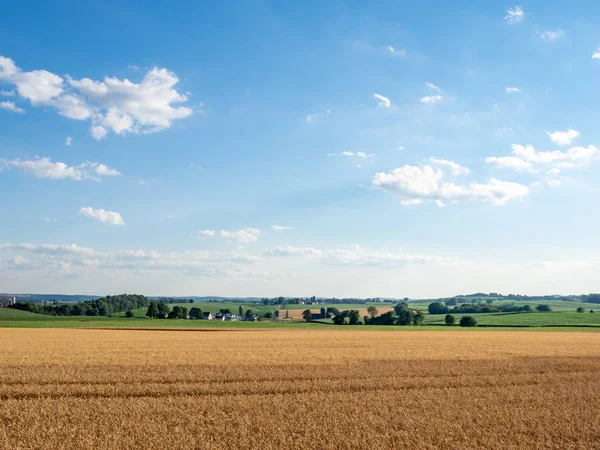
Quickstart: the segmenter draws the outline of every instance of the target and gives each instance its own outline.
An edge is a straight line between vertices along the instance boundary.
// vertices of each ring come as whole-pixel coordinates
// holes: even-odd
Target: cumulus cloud
[[[289,226],[273,225],[272,224],[271,229],[278,232],[283,231],[287,231],[292,230],[292,227]]]
[[[430,82],[426,82],[426,87],[433,89],[441,93],[441,89],[436,85]]]
[[[548,135],[553,142],[558,145],[567,145],[571,144],[574,139],[580,136],[580,133],[575,130],[571,129],[563,132],[559,131],[551,132],[547,132]]]
[[[373,153],[368,154],[364,152],[356,152],[344,151],[340,153],[329,153],[326,155],[330,157],[334,156],[353,157],[366,158],[370,158],[375,157],[375,154],[371,154]]]
[[[255,228],[247,228],[236,231],[230,231],[222,230],[218,233],[221,238],[234,241],[244,243],[256,242],[261,232]]]
[[[433,95],[431,96],[426,96],[421,98],[420,101],[423,103],[435,103],[442,100],[444,98],[440,95]]]
[[[389,98],[386,97],[379,94],[374,94],[373,97],[379,100],[380,100],[379,105],[381,107],[388,108],[391,106],[391,102]]]
[[[525,13],[520,6],[514,6],[516,7],[507,9],[505,18],[503,19],[506,21],[510,24],[515,24],[523,21],[525,17]]]
[[[470,170],[466,167],[464,167],[454,161],[442,159],[432,157],[428,159],[432,163],[436,165],[445,166],[450,168],[453,175],[457,176],[462,175],[466,175],[470,173]]]
[[[16,113],[23,114],[25,113],[25,111],[16,105],[14,102],[10,101],[2,101],[4,102],[0,102],[0,109]]]
[[[533,172],[538,172],[542,169],[554,169],[559,170],[586,166],[592,161],[597,158],[599,151],[595,146],[591,145],[587,147],[574,147],[564,151],[555,151],[537,152],[533,146],[528,145],[512,144],[512,156],[496,157],[490,157],[486,158],[486,162],[491,165],[498,167],[519,170],[525,170]]]
[[[200,230],[193,233],[192,234],[197,237],[205,238],[210,238],[215,236],[215,231],[213,230]]]
[[[9,97],[13,97],[15,95],[14,91],[12,91],[0,90],[0,96]]]
[[[112,211],[107,211],[103,209],[94,209],[90,207],[82,207],[79,211],[80,215],[111,225],[115,225],[119,226],[126,225],[120,213]]]
[[[520,89],[515,87],[508,87],[505,89],[506,93],[511,94],[520,92]]]
[[[10,59],[0,55],[0,81],[14,85],[19,96],[30,101],[33,106],[50,106],[56,108],[59,114],[74,120],[88,120],[92,122],[90,133],[96,139],[102,139],[110,132],[122,135],[128,133],[136,134],[156,132],[170,127],[174,120],[186,118],[192,114],[191,108],[180,105],[188,100],[186,95],[181,94],[174,88],[179,82],[178,76],[166,69],[155,67],[147,72],[139,83],[113,77],[106,77],[101,81],[85,78],[77,80],[66,75],[65,80],[60,76],[44,70],[23,71]]]
[[[63,162],[52,162],[50,158],[43,157],[32,160],[22,160],[18,159],[8,160],[4,160],[0,159],[0,166],[19,169],[38,178],[47,178],[59,180],[64,179],[80,180],[89,179],[100,181],[100,177],[121,175],[121,173],[117,170],[96,162],[92,163],[88,162],[75,166],[70,166]]]
[[[598,48],[592,55],[592,59],[595,59],[600,60],[600,47],[598,47]]]
[[[376,173],[372,180],[372,186],[383,190],[398,197],[404,205],[416,205],[428,201],[434,202],[439,206],[443,206],[446,200],[454,203],[464,200],[475,200],[499,205],[503,205],[511,200],[526,196],[529,192],[529,188],[521,184],[498,180],[494,178],[483,184],[474,182],[468,185],[458,185],[452,182],[443,181],[447,177],[442,169],[436,169],[430,165],[418,166],[405,165],[390,172],[382,172]]]

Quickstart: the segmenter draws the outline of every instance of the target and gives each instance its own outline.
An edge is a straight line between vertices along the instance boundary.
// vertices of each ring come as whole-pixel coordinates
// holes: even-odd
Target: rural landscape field
[[[15,449],[44,448],[148,449],[171,448],[309,448],[430,448],[595,449],[600,445],[600,391],[597,379],[600,372],[600,334],[594,332],[455,330],[447,331],[303,330],[175,331],[48,329],[14,329],[0,329],[0,448]]]

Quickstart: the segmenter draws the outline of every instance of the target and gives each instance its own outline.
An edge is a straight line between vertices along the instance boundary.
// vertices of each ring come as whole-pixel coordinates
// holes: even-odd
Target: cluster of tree
[[[122,295],[108,296],[94,300],[77,303],[57,304],[59,305],[46,304],[42,305],[29,302],[23,303],[17,303],[9,307],[40,314],[59,316],[109,316],[115,313],[123,312],[148,306],[151,301],[143,295],[127,294]]]
[[[178,298],[164,297],[158,297],[156,301],[160,302],[158,303],[171,304],[179,304],[194,303],[193,299]]]
[[[186,319],[188,315],[188,309],[185,307],[177,305],[172,308],[167,304],[159,301],[151,301],[148,306],[146,316],[150,318]],[[190,316],[198,318],[202,316],[202,311],[198,308],[195,307],[190,310]]]
[[[365,324],[370,325],[421,325],[424,320],[424,314],[420,311],[415,311],[410,309],[407,302],[402,302],[394,305],[394,310],[378,315],[378,311],[376,307],[372,305],[367,308],[367,311],[369,315],[364,317]]]
[[[507,304],[502,305],[480,304],[481,303],[473,304],[464,303],[453,308],[449,308],[448,303],[444,304],[440,302],[434,302],[428,305],[428,312],[431,314],[445,314],[452,313],[459,314],[509,312],[530,312],[533,310],[530,305],[518,306],[507,305]],[[552,311],[551,307],[546,304],[541,304],[535,307],[535,309],[540,312],[548,312]]]
[[[578,313],[583,313],[585,312],[585,308],[581,307],[578,307],[577,310]],[[590,309],[589,313],[594,313],[594,310],[592,309]]]

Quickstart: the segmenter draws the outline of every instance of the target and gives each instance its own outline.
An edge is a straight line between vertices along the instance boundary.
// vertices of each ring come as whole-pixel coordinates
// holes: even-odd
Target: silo
[[[241,304],[239,307],[239,316],[242,317],[243,317],[243,307]]]
[[[322,307],[320,311],[321,313],[321,318],[324,319],[326,318],[326,308],[324,307]]]

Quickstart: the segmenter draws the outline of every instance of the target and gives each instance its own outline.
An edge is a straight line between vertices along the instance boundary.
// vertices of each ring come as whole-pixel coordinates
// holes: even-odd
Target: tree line
[[[50,304],[38,304],[30,302],[18,303],[10,306],[11,308],[35,313],[56,316],[109,316],[115,313],[123,312],[148,306],[150,302],[148,298],[142,295],[132,294],[121,294],[123,295],[108,296],[93,300],[70,304],[72,303],[54,305]]]

